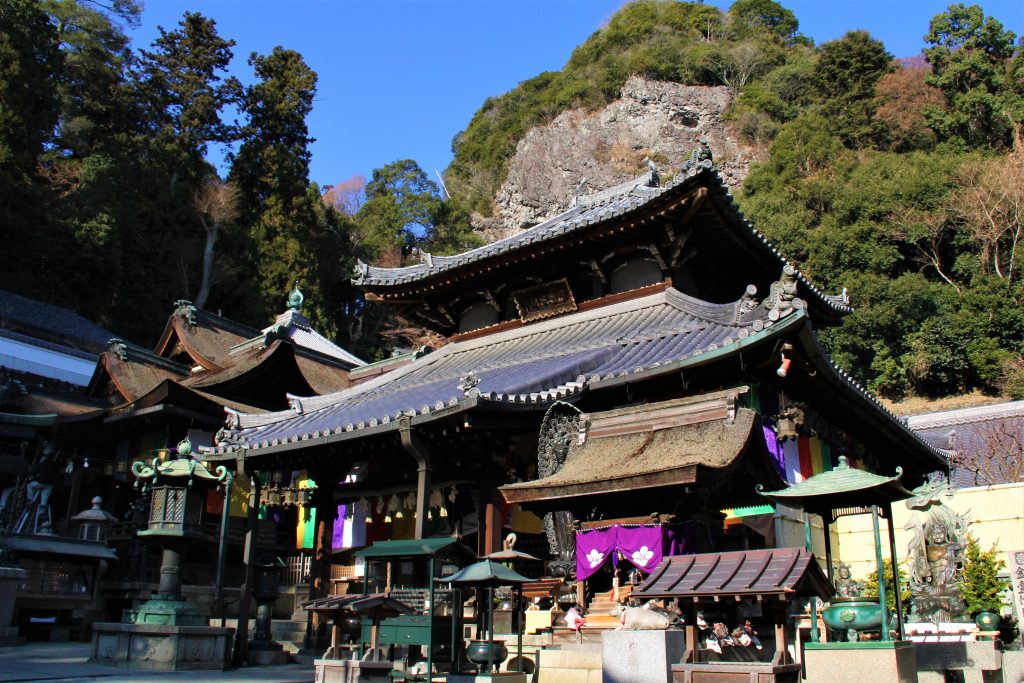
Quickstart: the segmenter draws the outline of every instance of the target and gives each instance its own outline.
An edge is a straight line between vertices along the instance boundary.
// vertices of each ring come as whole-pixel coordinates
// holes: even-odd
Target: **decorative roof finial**
[[[297,312],[300,310],[304,300],[304,296],[298,287],[299,281],[295,280],[295,285],[289,294],[287,301],[287,307]]]
[[[187,436],[179,442],[177,446],[177,451],[178,457],[184,458],[192,456],[192,445],[190,440]]]
[[[702,136],[698,140],[700,146],[692,151],[690,158],[683,163],[681,168],[682,172],[693,171],[687,175],[695,175],[699,169],[710,169],[713,165],[713,157],[709,142],[707,137]]]

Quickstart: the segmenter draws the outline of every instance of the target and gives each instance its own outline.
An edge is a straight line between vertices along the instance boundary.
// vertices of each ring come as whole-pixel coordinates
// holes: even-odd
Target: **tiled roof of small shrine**
[[[748,237],[776,259],[779,268],[790,264],[744,216],[733,200],[722,178],[714,168],[691,166],[660,187],[651,187],[642,182],[627,183],[589,197],[580,197],[575,206],[552,218],[515,235],[457,255],[445,256],[422,255],[423,263],[399,268],[382,268],[359,263],[354,283],[365,287],[402,285],[412,283],[471,264],[526,249],[617,218],[640,212],[645,206],[666,195],[677,194],[697,185],[703,180],[710,187],[722,193],[746,231]],[[796,269],[796,275],[804,292],[809,291],[828,307],[841,313],[847,313],[852,311],[845,296],[825,294]]]
[[[577,394],[585,387],[629,381],[641,373],[669,371],[700,363],[768,338],[804,319],[805,311],[796,309],[777,322],[770,321],[764,308],[745,309],[738,304],[709,304],[670,288],[654,293],[475,338],[456,341],[397,370],[331,395],[292,399],[293,410],[255,415],[231,413],[217,450],[223,452],[243,448],[254,451],[283,444],[384,427],[406,416],[422,421],[438,413],[466,409],[483,402],[511,405],[544,404]]]

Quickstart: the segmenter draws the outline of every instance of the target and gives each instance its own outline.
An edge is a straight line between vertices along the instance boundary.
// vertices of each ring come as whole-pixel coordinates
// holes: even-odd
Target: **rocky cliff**
[[[562,113],[549,124],[532,129],[518,145],[506,178],[495,197],[495,217],[475,220],[476,227],[489,242],[517,233],[566,209],[575,195],[581,179],[587,178],[579,194],[591,194],[638,176],[646,170],[645,159],[651,159],[657,166],[663,183],[668,180],[697,146],[699,138],[707,137],[716,161],[730,185],[739,186],[757,153],[741,142],[721,117],[730,101],[729,89],[724,87],[688,86],[633,77],[623,86],[620,98],[600,111],[570,110]]]

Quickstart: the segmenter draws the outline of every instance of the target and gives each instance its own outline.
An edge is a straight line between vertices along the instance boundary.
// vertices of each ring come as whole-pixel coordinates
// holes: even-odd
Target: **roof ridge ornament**
[[[475,372],[471,371],[464,376],[460,377],[458,386],[465,396],[473,396],[478,395],[481,393],[479,388],[477,388],[481,381],[478,375]]]
[[[127,344],[123,339],[115,337],[108,340],[109,352],[115,355],[120,361],[127,361]]]
[[[687,175],[694,175],[701,169],[710,169],[714,166],[713,155],[707,136],[701,136],[698,140],[699,146],[692,151],[689,159],[683,162],[681,166],[681,171]],[[693,173],[689,173],[692,169]]]
[[[175,308],[173,315],[184,317],[190,327],[195,327],[197,324],[196,316],[197,308],[190,300],[181,299],[174,302]]]
[[[795,269],[791,264],[786,264],[778,281],[771,284],[768,296],[761,305],[768,311],[768,318],[772,321],[777,321],[787,316],[796,310],[806,308],[806,302],[796,296],[798,283]]]
[[[287,298],[287,307],[294,311],[299,312],[303,304],[305,298],[299,287],[299,280],[295,280],[294,286]]]

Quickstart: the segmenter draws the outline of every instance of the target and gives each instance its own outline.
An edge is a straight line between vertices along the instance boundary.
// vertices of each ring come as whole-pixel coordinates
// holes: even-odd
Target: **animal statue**
[[[655,609],[646,609],[642,607],[629,607],[620,605],[610,611],[610,615],[619,617],[620,625],[614,630],[666,630],[671,626],[672,620],[667,614]]]

